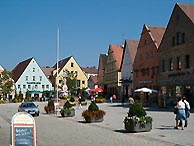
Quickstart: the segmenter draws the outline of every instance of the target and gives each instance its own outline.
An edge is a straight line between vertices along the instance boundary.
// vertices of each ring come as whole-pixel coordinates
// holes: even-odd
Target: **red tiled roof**
[[[17,81],[26,68],[33,58],[33,57],[26,60],[21,62],[12,70],[13,78],[13,79],[16,83]]]
[[[97,75],[93,76],[90,76],[92,79],[95,85],[96,84],[98,83]]]
[[[113,55],[116,62],[116,65],[117,69],[120,69],[122,59],[123,51],[123,47],[120,45],[110,45],[111,50],[113,51]]]
[[[41,69],[43,70],[43,71],[46,76],[51,76],[52,75],[52,71],[56,68],[49,68],[45,67]]]
[[[176,6],[179,6],[191,20],[194,24],[194,5],[184,4],[177,3]]]
[[[98,70],[96,68],[82,67],[81,68],[85,73],[96,74],[98,73]]]
[[[146,28],[151,31],[150,32],[152,36],[152,37],[154,40],[152,41],[155,41],[157,45],[157,48],[159,46],[162,40],[164,33],[166,29],[167,28],[163,27],[150,26],[144,25],[148,27]]]
[[[133,62],[134,62],[135,56],[137,51],[137,47],[139,42],[138,40],[125,40],[125,45],[127,45],[129,50],[130,56]],[[125,47],[124,46],[124,48],[125,48]],[[123,53],[123,55],[124,55],[124,54]]]

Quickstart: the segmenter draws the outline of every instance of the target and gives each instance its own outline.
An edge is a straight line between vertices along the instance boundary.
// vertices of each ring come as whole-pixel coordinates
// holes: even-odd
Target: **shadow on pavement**
[[[175,126],[162,125],[160,127],[156,127],[155,129],[164,130],[175,130],[174,127]]]
[[[124,129],[120,129],[118,130],[113,130],[114,132],[123,133],[130,133],[128,132]]]

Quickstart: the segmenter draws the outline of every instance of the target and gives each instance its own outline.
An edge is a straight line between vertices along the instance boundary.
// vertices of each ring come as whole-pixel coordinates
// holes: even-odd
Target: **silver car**
[[[26,112],[32,115],[33,116],[39,116],[40,110],[39,112],[38,106],[37,104],[36,106],[34,102],[23,102],[19,105],[18,112]]]

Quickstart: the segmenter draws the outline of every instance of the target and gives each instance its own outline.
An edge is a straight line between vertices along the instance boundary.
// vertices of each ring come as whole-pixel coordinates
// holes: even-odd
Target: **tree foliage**
[[[67,69],[66,71],[66,82],[68,89],[69,90],[71,94],[75,93],[76,87],[77,78],[77,74],[74,72],[69,72]]]
[[[10,94],[12,94],[10,93],[14,90],[12,88],[14,83],[12,79],[12,73],[6,70],[4,70],[1,75],[0,80],[0,87],[2,91],[3,96],[5,97]]]

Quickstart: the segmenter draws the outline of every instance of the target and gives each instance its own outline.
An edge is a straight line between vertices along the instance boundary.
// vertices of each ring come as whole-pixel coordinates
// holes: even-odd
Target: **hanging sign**
[[[12,117],[10,131],[11,131],[10,136],[10,146],[36,146],[36,132],[35,121],[33,117],[29,114],[25,112],[20,112],[18,113],[17,113]]]

